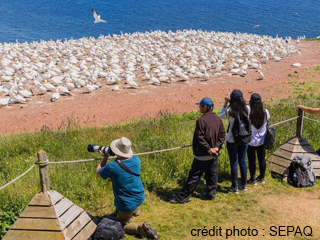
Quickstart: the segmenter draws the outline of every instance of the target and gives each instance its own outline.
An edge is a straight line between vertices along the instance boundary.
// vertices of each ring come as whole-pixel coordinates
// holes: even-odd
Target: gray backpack
[[[98,225],[95,231],[89,239],[90,240],[118,240],[124,238],[124,231],[122,226],[120,222],[115,220],[104,217]]]
[[[316,178],[312,166],[311,168],[311,163],[312,163],[311,159],[308,155],[304,154],[296,154],[293,159],[288,169],[288,182],[295,187],[306,187],[313,186],[315,183]]]

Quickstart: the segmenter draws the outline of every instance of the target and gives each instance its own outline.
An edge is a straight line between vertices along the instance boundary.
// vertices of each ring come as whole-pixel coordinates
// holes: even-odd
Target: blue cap
[[[202,102],[196,103],[196,105],[209,106],[207,107],[211,108],[213,107],[213,103],[211,99],[206,97],[207,98],[204,98],[200,101]]]

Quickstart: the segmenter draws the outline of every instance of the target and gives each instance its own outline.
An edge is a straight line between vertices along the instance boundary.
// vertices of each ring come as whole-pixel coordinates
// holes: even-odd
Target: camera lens
[[[88,144],[87,149],[88,152],[94,152],[94,149],[95,145],[93,144]]]

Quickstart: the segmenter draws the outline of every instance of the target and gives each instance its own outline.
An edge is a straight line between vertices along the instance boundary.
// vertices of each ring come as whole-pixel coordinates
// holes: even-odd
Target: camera
[[[113,156],[115,155],[111,149],[110,147],[100,146],[92,144],[89,144],[87,147],[87,151],[90,152],[99,152],[97,151],[101,150],[103,154]]]

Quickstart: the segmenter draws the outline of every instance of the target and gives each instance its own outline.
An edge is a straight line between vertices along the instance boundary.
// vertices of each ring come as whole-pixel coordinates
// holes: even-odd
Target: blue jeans
[[[237,143],[233,143],[227,142],[227,148],[229,156],[231,169],[231,173],[232,187],[238,187],[238,163],[240,167],[241,179],[241,185],[246,185],[247,183],[247,173],[246,156],[248,145],[249,144],[243,145],[238,145]]]

